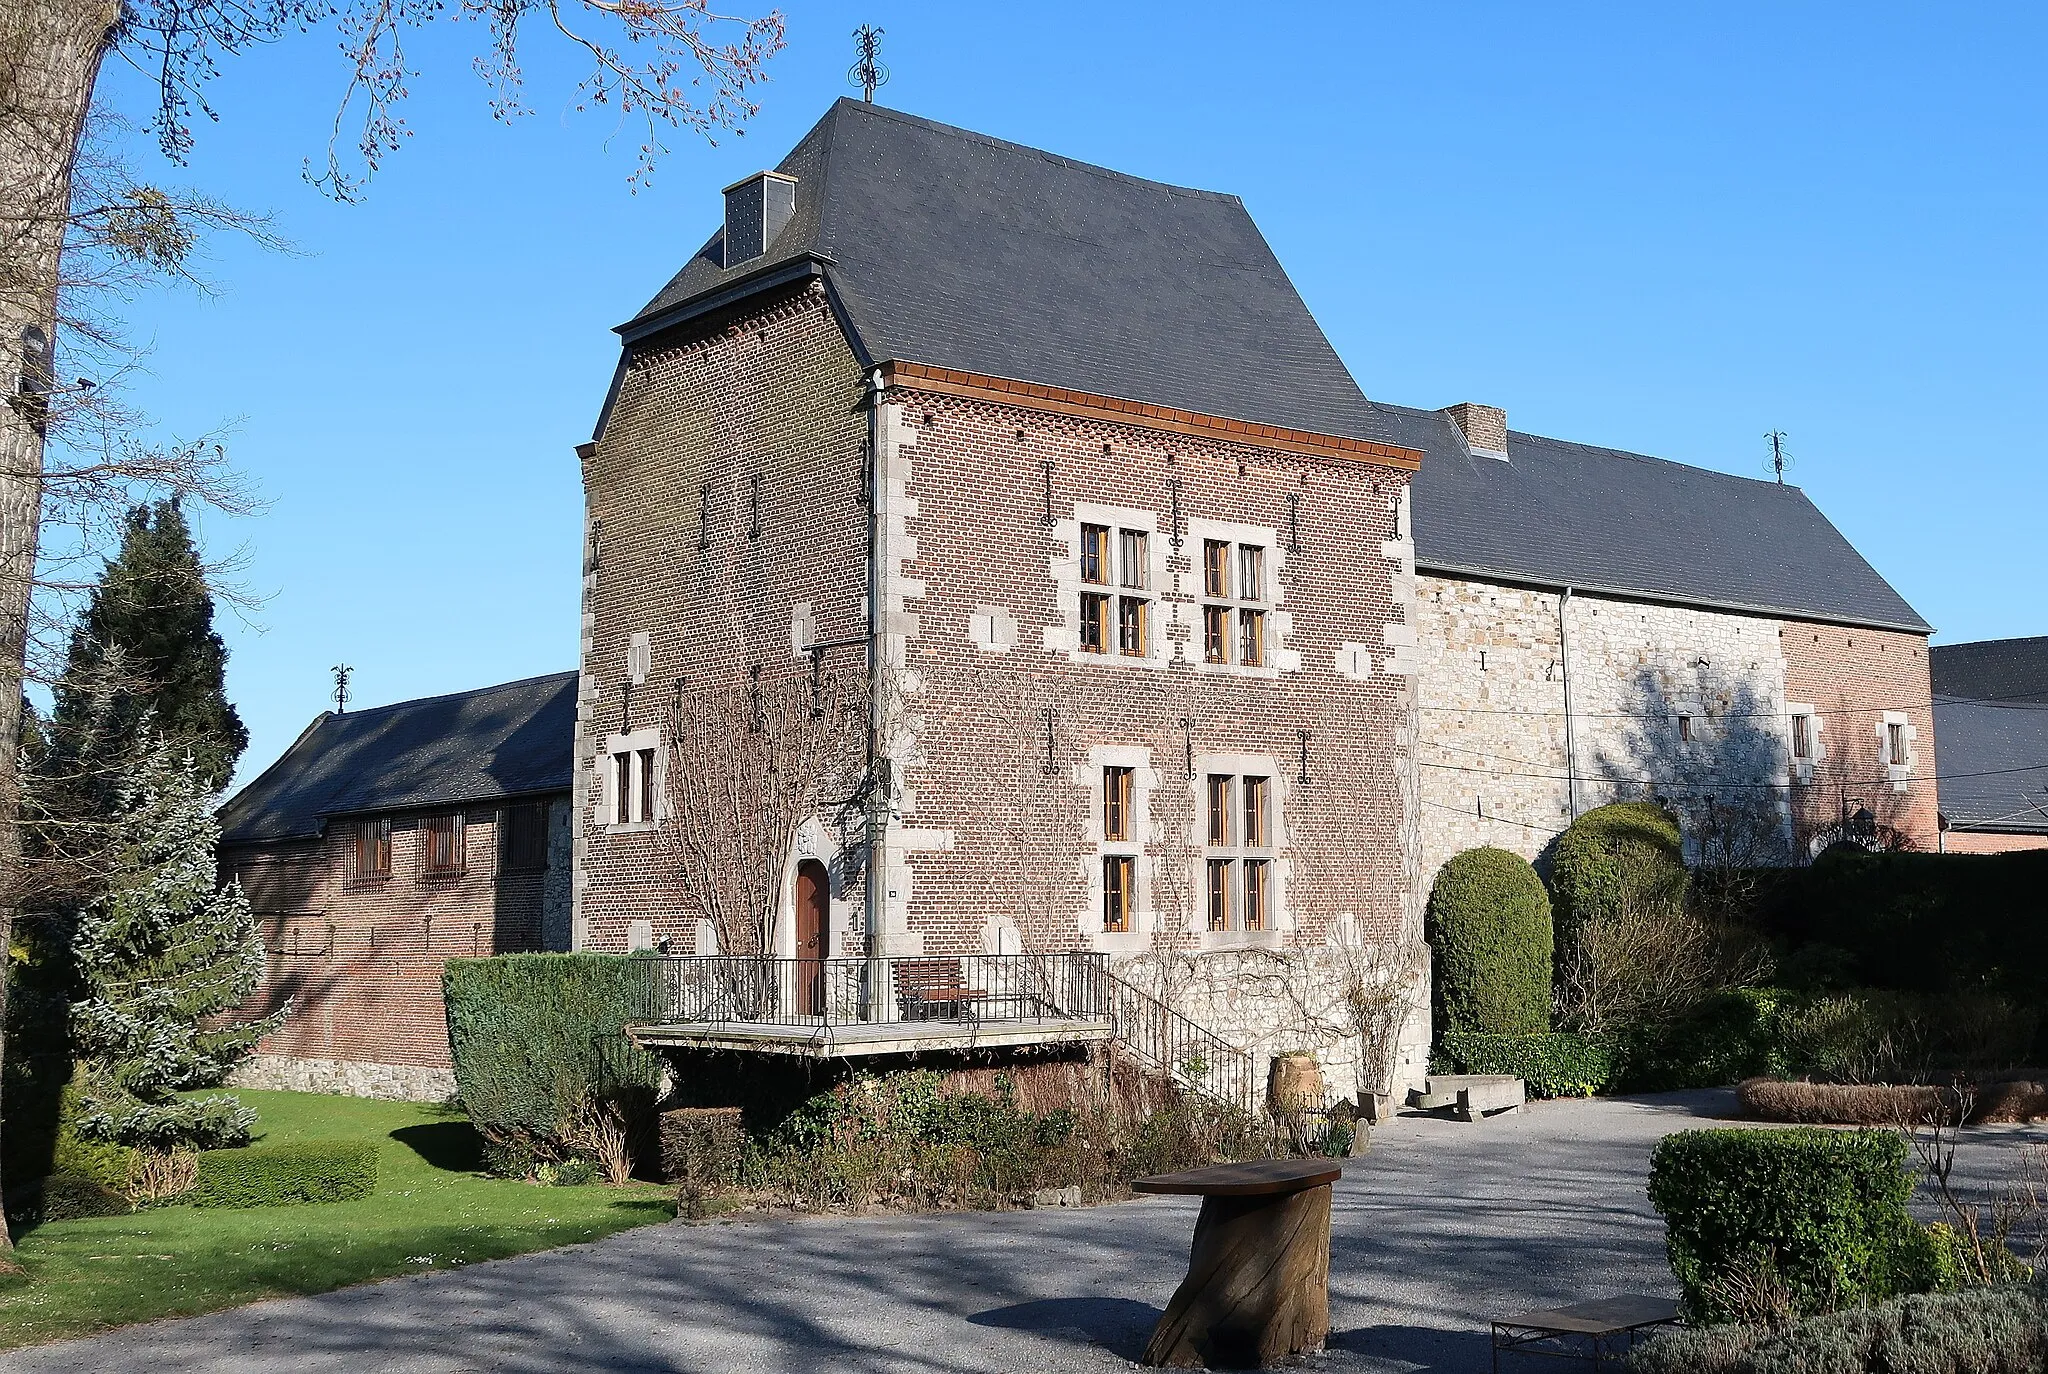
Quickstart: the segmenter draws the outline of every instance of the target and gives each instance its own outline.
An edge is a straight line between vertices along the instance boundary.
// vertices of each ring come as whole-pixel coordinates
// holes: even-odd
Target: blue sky
[[[354,664],[358,704],[398,700],[574,666],[580,495],[572,445],[587,437],[617,354],[611,329],[657,290],[717,220],[719,187],[778,158],[846,86],[852,27],[885,27],[886,105],[1149,177],[1240,194],[1368,396],[1425,407],[1472,399],[1506,407],[1514,427],[1761,476],[1767,430],[1788,432],[1792,475],[1948,641],[2048,632],[2040,601],[2048,369],[2048,183],[2035,63],[2048,35],[2039,7],[1782,6],[970,5],[790,3],[789,36],[748,134],[713,147],[679,134],[650,187],[632,189],[636,130],[571,108],[578,68],[538,22],[527,54],[530,118],[496,123],[468,66],[480,33],[451,21],[416,39],[410,139],[355,206],[325,201],[299,174],[323,149],[345,74],[330,32],[295,37],[228,63],[185,181],[277,220],[302,253],[278,257],[223,243],[209,266],[218,294],[156,293],[134,303],[135,331],[155,348],[134,396],[175,436],[234,423],[230,452],[272,502],[261,518],[202,521],[212,551],[248,545],[247,584],[267,599],[252,624],[225,616],[230,688],[253,734],[243,778],[273,759],[326,702],[329,664]],[[111,66],[102,90],[129,110],[146,94],[134,75]]]

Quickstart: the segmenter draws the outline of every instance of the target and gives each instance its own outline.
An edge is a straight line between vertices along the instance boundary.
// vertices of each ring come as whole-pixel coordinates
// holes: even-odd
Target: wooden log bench
[[[959,959],[933,958],[929,959],[901,959],[893,961],[893,973],[898,997],[905,1020],[928,1019],[923,1014],[927,1008],[950,1005],[971,1019],[978,1004],[989,995],[986,991],[965,986],[965,976]]]
[[[1473,1122],[1490,1115],[1519,1110],[1525,1104],[1526,1094],[1523,1079],[1508,1075],[1433,1075],[1427,1079],[1425,1088],[1409,1092],[1409,1107],[1419,1110],[1450,1110],[1460,1121]]]
[[[1204,1199],[1194,1232],[1188,1271],[1157,1325],[1143,1358],[1146,1365],[1185,1368],[1264,1368],[1288,1356],[1322,1350],[1329,1334],[1328,1281],[1332,1183],[1341,1176],[1341,1165],[1326,1159],[1276,1159],[1214,1166],[1136,1180],[1131,1187],[1139,1193],[1198,1195]]]

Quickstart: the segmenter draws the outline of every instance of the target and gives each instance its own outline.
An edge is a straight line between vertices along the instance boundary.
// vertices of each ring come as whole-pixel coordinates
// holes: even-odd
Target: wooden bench
[[[947,1005],[956,1006],[962,1015],[972,1017],[977,1004],[988,996],[985,990],[967,987],[960,959],[932,958],[893,961],[893,973],[897,994],[905,1020],[917,1020],[924,1008]]]
[[[1332,1185],[1341,1175],[1341,1165],[1328,1159],[1274,1159],[1212,1166],[1133,1181],[1135,1193],[1199,1195],[1204,1199],[1195,1228],[1188,1271],[1157,1325],[1142,1360],[1154,1367],[1263,1368],[1295,1355],[1322,1350],[1329,1334],[1328,1283]]]
[[[1489,1115],[1520,1110],[1526,1099],[1524,1080],[1510,1075],[1431,1075],[1422,1090],[1410,1090],[1409,1107],[1420,1110],[1450,1110],[1461,1120],[1472,1123]]]

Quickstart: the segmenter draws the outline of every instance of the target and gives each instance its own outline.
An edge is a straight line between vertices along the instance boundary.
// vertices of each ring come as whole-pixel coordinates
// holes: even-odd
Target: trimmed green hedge
[[[1433,1058],[1443,1065],[1442,1072],[1469,1074],[1509,1074],[1522,1078],[1531,1098],[1589,1097],[1606,1089],[1614,1082],[1615,1062],[1608,1048],[1580,1036],[1564,1033],[1501,1035],[1454,1033],[1444,1036]]]
[[[1649,801],[1605,805],[1582,814],[1558,837],[1551,860],[1551,892],[1560,946],[1568,946],[1580,923],[1597,916],[1614,914],[1629,904],[1676,905],[1685,901],[1689,880],[1678,822],[1670,813]]]
[[[2037,1283],[1902,1297],[1874,1305],[1796,1321],[1780,1329],[1762,1325],[1727,1325],[1660,1335],[1636,1347],[1627,1364],[1633,1374],[1783,1374],[1787,1371],[1856,1371],[1860,1374],[1928,1374],[1932,1371],[1968,1371],[1972,1374],[2027,1374],[2048,1368],[2048,1285]]]
[[[1935,1283],[1936,1255],[1927,1231],[1908,1216],[1905,1205],[1914,1188],[1903,1138],[1894,1131],[1784,1128],[1685,1131],[1664,1138],[1652,1152],[1648,1189],[1649,1201],[1666,1220],[1669,1262],[1683,1289],[1685,1316],[1694,1323],[1732,1320],[1728,1283],[1771,1268],[1800,1316],[1920,1290]]]
[[[188,1198],[198,1207],[243,1208],[351,1201],[371,1195],[377,1180],[377,1148],[368,1141],[316,1141],[297,1144],[203,1151],[198,1154],[196,1183]]]
[[[454,1072],[461,1104],[484,1138],[498,1148],[492,1158],[553,1159],[566,1155],[563,1134],[579,1103],[592,1096],[651,1095],[660,1082],[660,1058],[633,1045],[622,1032],[626,1025],[644,1019],[653,984],[649,962],[644,957],[588,954],[520,954],[448,961],[443,979]]]
[[[1489,847],[1466,851],[1448,860],[1434,882],[1426,912],[1426,932],[1435,963],[1433,998],[1437,1035],[1468,1033],[1519,1035],[1546,1032],[1549,1027],[1553,948],[1550,901],[1530,863],[1509,851]]]

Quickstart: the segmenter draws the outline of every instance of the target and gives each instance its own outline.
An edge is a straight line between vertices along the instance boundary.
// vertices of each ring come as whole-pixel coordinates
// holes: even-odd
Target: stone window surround
[[[1787,714],[1787,760],[1793,779],[1802,784],[1811,784],[1816,764],[1827,756],[1824,732],[1825,720],[1813,706],[1807,703],[1787,701],[1785,709]],[[1806,717],[1809,735],[1806,742],[1809,752],[1805,757],[1798,756],[1792,734],[1798,718]]]
[[[1272,679],[1301,668],[1299,651],[1286,647],[1292,631],[1292,612],[1285,607],[1286,546],[1276,528],[1193,517],[1186,521],[1185,543],[1190,565],[1186,585],[1176,584],[1174,594],[1189,605],[1190,636],[1179,644],[1180,658],[1197,672]],[[1207,540],[1239,545],[1253,545],[1263,550],[1266,663],[1258,666],[1206,662],[1202,640],[1202,607],[1206,600],[1202,551]],[[1229,604],[1239,604],[1236,558],[1233,553]],[[1234,652],[1236,630],[1234,619],[1231,631]]]
[[[649,832],[658,829],[666,816],[666,754],[661,745],[661,732],[659,726],[647,726],[628,733],[607,735],[604,750],[605,762],[597,769],[599,825],[608,833],[616,834]],[[650,749],[654,755],[654,779],[636,778],[639,787],[653,786],[652,820],[619,823],[613,819],[617,814],[618,770],[613,761],[623,755],[632,755]],[[629,814],[638,814],[638,807],[629,810]]]
[[[1191,822],[1188,840],[1194,853],[1189,931],[1202,951],[1221,951],[1254,948],[1279,948],[1284,942],[1282,934],[1294,924],[1287,900],[1292,866],[1286,855],[1290,837],[1287,825],[1290,779],[1275,756],[1262,754],[1216,753],[1195,755],[1193,774],[1188,781],[1191,797]],[[1256,856],[1270,854],[1267,921],[1265,929],[1212,931],[1208,927],[1207,862],[1209,858],[1207,778],[1212,775],[1231,775],[1235,788],[1246,775],[1268,778],[1268,845],[1254,852]],[[1240,845],[1214,848],[1216,857],[1242,857],[1246,852]]]
[[[1060,620],[1044,628],[1044,644],[1048,650],[1064,653],[1070,662],[1120,668],[1161,669],[1169,663],[1169,627],[1177,621],[1167,594],[1173,583],[1166,564],[1171,545],[1160,533],[1156,511],[1076,501],[1072,518],[1055,521],[1051,541],[1053,548],[1049,571],[1055,585]],[[1081,578],[1081,526],[1101,525],[1111,529],[1112,557],[1116,556],[1117,531],[1130,530],[1146,534],[1147,564],[1146,586],[1139,590],[1084,583]],[[1098,654],[1082,650],[1080,642],[1080,596],[1089,591],[1107,592],[1111,599],[1111,613],[1105,623],[1105,642],[1115,644],[1115,597],[1139,594],[1148,601],[1147,653],[1139,657],[1112,650]]]
[[[1077,918],[1080,932],[1094,950],[1111,953],[1135,953],[1151,948],[1159,917],[1151,898],[1155,863],[1147,851],[1154,838],[1150,800],[1161,779],[1152,764],[1152,750],[1142,746],[1097,745],[1088,750],[1086,764],[1077,766],[1075,781],[1084,788],[1086,799],[1082,840],[1086,855],[1087,898]],[[1129,855],[1135,859],[1131,925],[1129,932],[1108,932],[1102,926],[1104,891],[1102,859],[1112,855]],[[1132,768],[1133,796],[1128,841],[1114,842],[1104,840],[1104,769],[1112,767]]]
[[[1918,761],[1914,745],[1917,739],[1917,729],[1904,711],[1884,711],[1875,726],[1877,760],[1884,769],[1895,793],[1903,793],[1909,790],[1909,781]],[[1906,762],[1899,764],[1891,762],[1890,739],[1890,728],[1895,725],[1901,728]]]

